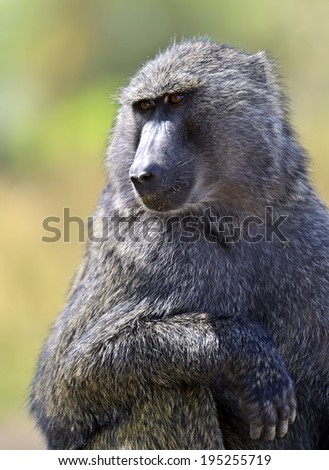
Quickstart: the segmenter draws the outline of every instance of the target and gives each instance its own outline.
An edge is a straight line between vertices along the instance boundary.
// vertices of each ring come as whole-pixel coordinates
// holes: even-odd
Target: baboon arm
[[[270,339],[265,333],[260,325],[241,317],[213,319],[209,315],[200,313],[187,313],[163,319],[152,320],[128,314],[114,323],[112,314],[102,316],[77,342],[72,344],[66,354],[65,361],[73,375],[87,378],[88,373],[97,373],[107,375],[109,383],[125,383],[128,377],[134,377],[142,388],[146,382],[160,383],[164,385],[178,384],[178,382],[210,384],[219,376],[239,375],[255,365],[255,360],[259,361],[260,352],[265,363],[270,355],[281,361]],[[237,370],[233,364],[241,358],[243,365]]]
[[[294,421],[296,406],[293,385],[282,359],[272,342],[269,336],[259,324],[242,316],[214,318],[210,315],[198,313],[176,315],[162,320],[139,319],[114,330],[105,314],[88,332],[77,348],[73,348],[69,353],[70,361],[78,376],[83,377],[84,370],[91,371],[108,384],[114,399],[126,401],[126,394],[147,394],[148,387],[153,384],[169,387],[181,383],[194,384],[198,383],[212,387],[215,393],[221,393],[224,386],[228,386],[236,392],[246,418],[251,423],[251,436],[257,439],[265,426],[265,437],[270,440],[287,432],[288,423]]]
[[[270,369],[283,373],[286,386],[289,381],[283,361],[265,330],[256,322],[241,316],[216,318],[204,313],[179,314],[160,320],[141,319],[125,317],[113,325],[110,316],[104,315],[69,349],[65,360],[76,375],[82,377],[86,374],[98,371],[102,376],[107,375],[109,383],[124,382],[131,376],[142,386],[149,382],[171,385],[180,382],[212,385],[218,378],[222,378],[234,384],[239,382],[243,388],[243,377],[249,374],[254,378],[259,373],[270,374]]]
[[[214,318],[206,314],[193,313],[177,315],[160,320],[143,319],[134,312],[122,316],[122,309],[118,311],[103,315],[84,333],[64,348],[60,347],[62,352],[59,356],[55,341],[61,341],[61,333],[55,329],[48,341],[49,351],[45,350],[35,382],[32,397],[32,406],[46,434],[55,435],[59,439],[63,426],[71,428],[73,437],[77,428],[79,439],[85,439],[94,427],[105,425],[116,410],[135,399],[148,398],[149,390],[155,386],[174,388],[182,384],[201,384],[212,388],[219,395],[224,386],[230,386],[240,399],[242,412],[250,426],[252,437],[258,438],[264,428],[268,439],[287,433],[288,420],[292,421],[296,409],[292,383],[281,358],[269,338],[260,325],[244,317]],[[79,446],[79,442],[74,441],[74,446]],[[102,424],[98,421],[102,415]]]

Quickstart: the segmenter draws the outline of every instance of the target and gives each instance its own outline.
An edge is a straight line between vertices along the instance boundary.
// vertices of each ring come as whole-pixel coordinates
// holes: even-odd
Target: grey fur
[[[112,134],[106,163],[109,177],[94,215],[97,227],[104,216],[111,216],[117,225],[123,210],[128,217],[121,231],[124,241],[118,242],[111,227],[109,239],[88,244],[83,262],[72,285],[66,307],[52,329],[40,356],[31,394],[31,409],[51,448],[230,449],[309,449],[328,448],[329,400],[329,328],[328,309],[329,287],[329,213],[315,196],[308,180],[305,155],[296,140],[290,125],[284,98],[276,81],[273,67],[263,53],[253,55],[201,39],[176,44],[140,69],[120,96],[121,105]],[[173,223],[171,217],[178,216],[198,225],[208,207],[216,217],[230,216],[238,225],[248,215],[263,216],[265,206],[272,206],[274,215],[287,215],[283,229],[288,242],[283,243],[275,236],[272,242],[249,243],[243,238],[233,244],[226,243],[222,226],[212,227],[206,215],[204,236],[191,244],[181,241],[189,222]],[[137,158],[140,167],[161,169],[161,177],[146,195],[129,180],[129,170]],[[151,213],[165,224],[151,239],[142,236],[143,225]],[[172,93],[184,93],[187,98],[179,105],[169,108],[164,97]],[[154,108],[144,114],[139,111],[139,101],[154,100]],[[161,129],[161,139],[156,139],[156,132],[142,132],[146,125]],[[136,231],[134,240],[129,236],[133,222]],[[297,396],[297,417],[293,425],[296,411],[294,388]],[[208,241],[210,232],[216,241]]]

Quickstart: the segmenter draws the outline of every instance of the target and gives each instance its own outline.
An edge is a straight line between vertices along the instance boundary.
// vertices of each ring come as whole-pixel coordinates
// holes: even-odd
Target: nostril
[[[135,183],[140,183],[142,184],[149,180],[153,178],[153,174],[145,171],[138,175],[131,175],[130,177],[132,182]]]

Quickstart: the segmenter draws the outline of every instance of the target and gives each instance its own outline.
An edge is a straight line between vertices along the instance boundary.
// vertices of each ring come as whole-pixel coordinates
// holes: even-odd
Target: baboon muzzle
[[[178,205],[178,201],[175,200],[174,193],[170,185],[166,180],[170,175],[165,175],[166,171],[160,166],[155,164],[144,167],[139,167],[134,164],[131,168],[129,174],[133,185],[144,205],[150,209],[158,211],[166,211],[174,208]]]
[[[129,175],[132,182],[136,190],[141,197],[151,193],[157,193],[163,189],[164,183],[164,171],[160,166],[153,164],[146,166],[133,164],[130,169]]]
[[[166,131],[166,127],[162,121],[150,121],[144,125],[141,135],[138,147],[136,152],[134,161],[130,169],[129,176],[137,192],[142,198],[148,194],[161,192],[165,185],[165,171],[163,167],[166,142],[168,135]],[[168,178],[168,171],[166,177]]]
[[[152,210],[161,211],[171,210],[179,206],[185,198],[184,191],[181,191],[183,185],[180,186],[180,190],[176,189],[178,175],[175,166],[175,160],[170,147],[172,136],[169,122],[159,120],[146,123],[143,128],[140,140],[135,156],[134,161],[130,168],[129,176],[136,191],[142,200],[144,205]]]

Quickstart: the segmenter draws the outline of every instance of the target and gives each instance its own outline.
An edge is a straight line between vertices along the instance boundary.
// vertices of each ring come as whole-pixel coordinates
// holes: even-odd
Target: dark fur
[[[121,106],[113,132],[107,162],[110,176],[94,216],[99,231],[103,216],[115,217],[107,240],[89,243],[84,260],[72,286],[66,308],[54,326],[42,351],[32,388],[31,407],[50,448],[231,449],[309,449],[328,448],[329,398],[329,327],[328,310],[329,288],[329,214],[313,193],[308,180],[304,154],[296,141],[288,120],[284,99],[275,80],[271,65],[262,53],[254,55],[201,40],[173,46],[141,69],[120,96]],[[207,215],[203,220],[204,235],[192,243],[183,242],[193,222],[198,225],[206,207],[216,216],[231,216],[237,225],[248,215],[263,216],[265,206],[273,206],[274,216],[283,214],[288,216],[281,228],[288,242],[282,243],[274,236],[273,241],[225,243],[223,227],[211,228]],[[129,180],[129,169],[140,151],[145,123],[159,125],[161,112],[165,123],[166,144],[153,141],[139,158],[154,158],[165,170],[163,191],[144,199],[145,207]],[[163,96],[174,92],[186,93],[186,102],[168,111],[161,101]],[[143,222],[151,213],[164,223],[151,237],[143,237]],[[139,113],[138,102],[143,99],[156,99],[157,107],[149,113]],[[285,434],[288,422],[293,422],[295,407],[293,387],[287,369],[293,380],[297,398],[297,419],[283,439],[272,439]],[[127,218],[120,228],[124,241],[117,242],[118,219],[123,210]],[[264,425],[264,434],[257,441],[249,436],[249,425],[254,438]],[[173,216],[190,216],[179,224],[171,222]],[[134,237],[130,237],[135,216]]]

